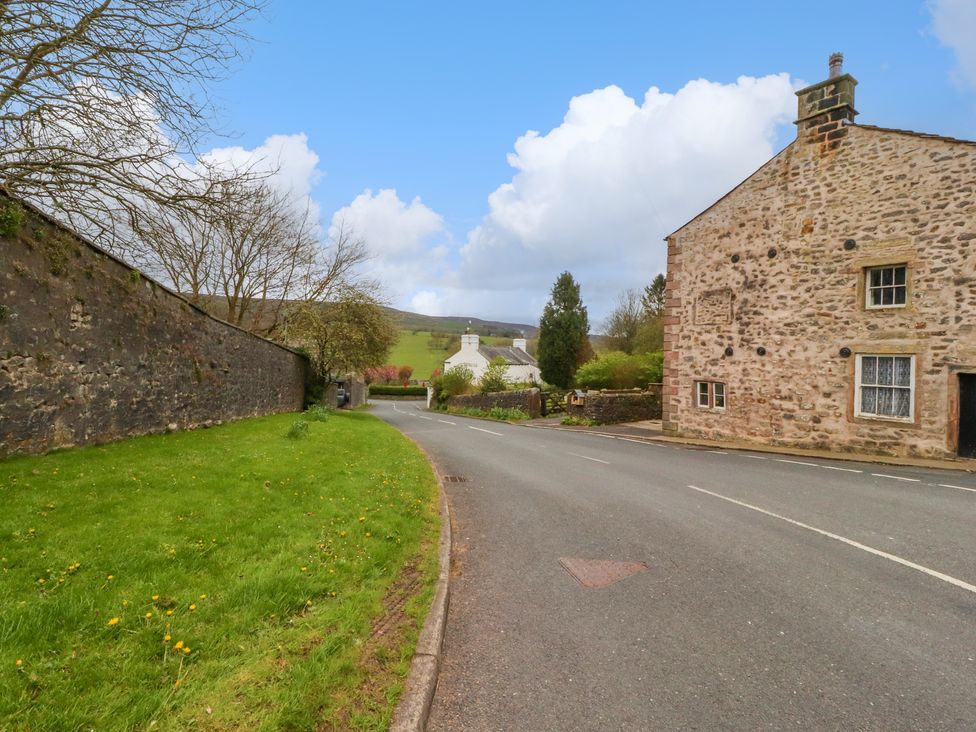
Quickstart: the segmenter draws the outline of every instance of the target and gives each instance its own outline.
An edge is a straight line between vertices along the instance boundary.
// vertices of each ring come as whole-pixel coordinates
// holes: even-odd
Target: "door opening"
[[[959,418],[958,451],[959,456],[964,457],[976,458],[976,374],[959,374]]]

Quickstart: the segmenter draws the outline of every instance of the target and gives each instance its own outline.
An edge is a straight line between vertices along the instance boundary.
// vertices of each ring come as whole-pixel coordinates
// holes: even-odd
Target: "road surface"
[[[427,413],[415,402],[376,402],[375,413],[413,438],[432,456],[443,474],[463,480],[446,484],[455,519],[455,559],[443,665],[429,723],[429,730],[505,730],[836,729],[853,730],[976,729],[976,477],[969,474],[644,443]],[[642,565],[647,567],[604,587],[586,587],[570,573],[617,569],[622,575]]]

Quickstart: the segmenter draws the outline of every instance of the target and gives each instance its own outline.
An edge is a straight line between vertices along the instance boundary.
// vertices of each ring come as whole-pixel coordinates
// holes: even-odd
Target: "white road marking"
[[[611,464],[607,461],[575,453],[567,452],[567,454],[573,456],[607,465]]]
[[[728,453],[723,451],[715,450],[710,450],[709,452],[716,454],[725,455],[729,454]]]
[[[965,491],[976,492],[976,489],[948,484],[937,484],[941,487],[951,488]]]
[[[892,479],[909,482],[920,482],[920,479],[909,478],[905,477],[883,474],[876,474],[872,473],[871,475],[875,477],[879,477]]]
[[[777,462],[794,464],[815,467],[820,467],[815,463],[806,462],[784,459],[773,459]]]
[[[838,471],[848,472],[855,473],[863,473],[863,471],[861,470],[839,467],[835,466],[822,465],[818,466],[826,469]]]
[[[753,455],[744,455],[744,457],[752,459],[764,460],[768,460],[769,458],[761,456]]]
[[[456,426],[456,423],[449,421],[441,419],[438,419],[439,422],[442,423]]]
[[[433,418],[431,417],[417,414],[416,416],[419,418],[427,420],[432,420]]]
[[[976,594],[976,586],[951,576],[924,566],[890,553],[882,551],[847,538],[803,523],[744,502],[701,488],[691,485],[686,486],[697,491],[786,522],[841,542],[869,553],[886,559],[936,578],[970,592]]]
[[[474,430],[487,433],[498,436],[505,436],[501,433],[498,433],[493,431],[472,426],[469,425],[468,428]]]

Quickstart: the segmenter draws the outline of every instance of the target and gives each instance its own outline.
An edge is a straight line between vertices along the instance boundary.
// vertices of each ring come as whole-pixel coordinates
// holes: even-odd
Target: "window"
[[[910,355],[858,355],[856,366],[856,415],[901,420],[912,420],[914,416],[914,380],[915,357]]]
[[[724,383],[699,381],[695,383],[695,391],[696,403],[699,408],[712,409],[724,411],[726,406],[726,392]]]
[[[866,307],[870,309],[894,307],[905,307],[907,300],[907,280],[908,270],[907,265],[892,265],[888,266],[872,267],[865,270],[865,281]]]

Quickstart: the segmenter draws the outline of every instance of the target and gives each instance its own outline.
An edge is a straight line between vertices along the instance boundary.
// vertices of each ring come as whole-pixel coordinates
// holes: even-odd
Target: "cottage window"
[[[712,409],[723,411],[726,405],[725,383],[700,381],[695,383],[695,389],[696,403],[699,408]]]
[[[897,307],[905,307],[907,300],[907,280],[908,270],[907,265],[891,265],[867,268],[865,275],[865,281],[866,307],[870,309]]]
[[[856,416],[862,416],[904,420],[912,420],[914,416],[914,407],[915,357],[910,355],[906,356],[888,355],[858,355],[856,365]]]

